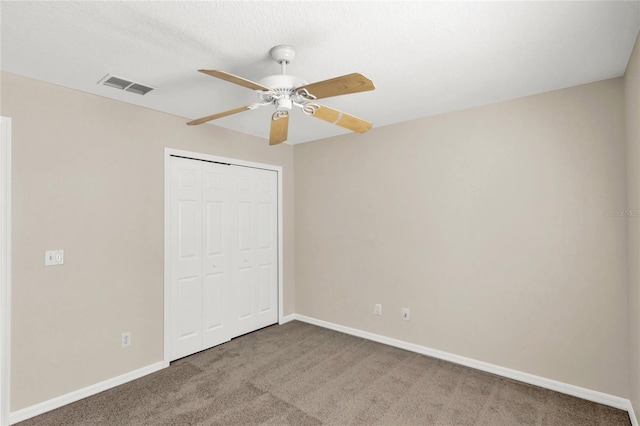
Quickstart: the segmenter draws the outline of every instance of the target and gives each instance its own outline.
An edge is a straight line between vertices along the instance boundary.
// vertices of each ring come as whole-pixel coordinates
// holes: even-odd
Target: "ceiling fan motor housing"
[[[292,109],[294,102],[300,102],[299,96],[295,92],[296,89],[307,84],[307,82],[301,78],[290,75],[281,74],[266,77],[260,81],[260,84],[271,88],[271,90],[267,92],[262,92],[261,97],[265,102],[272,102],[275,104],[278,111],[289,111]]]
[[[306,81],[298,77],[290,75],[282,74],[274,75],[268,76],[260,80],[260,84],[267,87],[271,88],[275,91],[289,91],[293,92],[293,89],[306,85],[308,83]]]

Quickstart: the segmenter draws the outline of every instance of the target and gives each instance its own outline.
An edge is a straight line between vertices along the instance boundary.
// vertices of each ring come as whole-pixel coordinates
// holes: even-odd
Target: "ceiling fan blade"
[[[335,96],[366,91],[374,90],[375,86],[371,80],[359,73],[354,73],[346,75],[306,85],[297,89],[296,92],[303,91],[302,96],[304,96],[304,90],[317,99],[320,99]]]
[[[226,72],[218,70],[208,70],[202,69],[198,71],[220,79],[254,90],[267,91],[271,89],[260,84]]]
[[[319,107],[312,116],[356,132],[363,133],[367,131],[372,127],[372,123],[354,116],[322,105],[318,105]]]
[[[253,104],[243,106],[239,107],[229,110],[190,121],[186,125],[196,125],[220,118],[234,114],[247,110],[251,109]]]
[[[288,127],[289,115],[284,116],[277,118],[277,112],[273,115],[271,123],[269,144],[274,145],[279,144],[287,140],[288,134]]]

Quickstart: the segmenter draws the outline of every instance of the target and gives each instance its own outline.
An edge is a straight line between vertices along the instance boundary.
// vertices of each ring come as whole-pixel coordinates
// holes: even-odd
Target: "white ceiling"
[[[325,99],[323,104],[372,121],[376,127],[623,75],[640,25],[640,1],[572,2],[477,2],[319,1],[115,2],[0,2],[1,23],[1,69],[10,72],[184,117],[185,121],[257,101],[254,91],[196,72],[202,68],[223,70],[256,81],[281,70],[269,57],[269,48],[279,44],[294,45],[298,55],[287,72],[313,82],[358,71],[375,81],[376,91]],[[289,143],[298,143],[343,134],[346,130],[295,111],[290,120]],[[268,139],[271,108],[259,109],[216,120],[214,124]],[[96,84],[108,73],[158,88],[144,97]]]

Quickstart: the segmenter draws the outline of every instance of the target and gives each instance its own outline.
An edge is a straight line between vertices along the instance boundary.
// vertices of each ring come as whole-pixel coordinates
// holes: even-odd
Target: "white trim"
[[[168,259],[170,259],[170,246],[169,242],[170,228],[170,206],[168,189],[170,184],[169,180],[170,176],[168,170],[170,170],[170,155],[165,147],[164,158],[164,304],[163,319],[164,323],[163,344],[163,367],[169,367],[170,363],[170,343],[167,337],[172,333],[168,319],[168,312],[170,312],[170,307],[168,294],[169,290],[168,285],[171,272]]]
[[[84,388],[51,399],[25,408],[11,413],[9,419],[9,424],[14,424],[77,401],[115,387],[140,378],[165,368],[163,362],[158,362],[133,371],[114,377]]]
[[[292,314],[285,316],[281,316],[280,319],[279,324],[282,325],[286,323],[290,322],[294,320],[299,319],[297,314]]]
[[[169,366],[170,360],[170,325],[168,320],[170,305],[169,297],[170,291],[170,249],[169,245],[170,237],[170,220],[168,212],[170,211],[169,182],[170,160],[171,156],[178,156],[201,160],[216,162],[275,171],[277,175],[278,199],[278,236],[278,320],[278,324],[283,316],[283,247],[284,243],[283,234],[283,185],[282,166],[247,161],[224,157],[215,156],[207,154],[169,148],[165,147],[164,158],[164,241],[164,353],[164,367]]]
[[[638,426],[634,415],[630,400],[604,393],[580,387],[519,371],[442,351],[352,328],[302,315],[298,314],[287,316],[300,321],[341,332],[373,341],[407,350],[465,366],[555,391],[627,411],[632,419],[633,426]]]
[[[283,249],[284,243],[283,203],[284,194],[283,191],[283,183],[282,168],[280,167],[277,171],[277,190],[278,206],[277,206],[278,246],[278,318],[280,322],[284,315],[284,294],[283,285],[284,279],[283,275],[284,269],[284,253]]]
[[[8,425],[10,406],[10,343],[11,319],[11,118],[2,116],[0,120],[0,253],[0,388],[0,426]]]
[[[640,426],[636,417],[633,407],[632,403],[629,399],[628,406],[626,409],[628,412],[631,422],[632,426]]]
[[[270,164],[247,161],[233,158],[216,156],[208,154],[176,149],[165,147],[165,159],[171,155],[203,160],[208,161],[231,164],[241,166],[277,171],[281,173],[283,167]]]

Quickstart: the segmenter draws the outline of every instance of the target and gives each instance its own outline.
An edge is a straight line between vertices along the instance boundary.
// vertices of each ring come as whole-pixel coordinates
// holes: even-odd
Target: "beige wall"
[[[418,344],[625,398],[629,396],[627,284],[626,279],[626,219],[606,214],[625,209],[624,86],[620,78],[380,128],[363,135],[353,134],[295,146],[296,313]],[[400,320],[400,307],[411,308],[411,321]],[[373,315],[374,303],[383,303],[383,316]]]
[[[263,140],[212,126],[186,127],[184,119],[2,72],[1,114],[13,118],[13,290],[12,407],[14,411],[162,360],[163,240],[163,150],[164,146],[284,166],[285,315],[295,312],[619,396],[629,397],[629,353],[631,357],[631,394],[636,411],[640,405],[638,219],[633,217],[620,218],[607,213],[639,208],[638,49],[637,45],[626,77],[380,128],[363,135],[354,134],[300,145],[271,147]],[[65,266],[44,268],[44,249],[65,248]],[[134,344],[126,352],[118,346],[121,332],[132,331]],[[630,301],[627,312],[626,259],[628,242]],[[400,307],[411,307],[411,321],[400,321]],[[373,316],[373,303],[383,303],[384,316]],[[624,111],[627,107],[626,177]]]
[[[269,148],[268,141],[207,125],[188,127],[185,119],[2,72],[1,114],[12,118],[13,138],[12,212],[13,220],[13,246],[11,407],[14,411],[163,360],[163,270],[164,146],[283,166],[284,180],[284,256],[285,314],[294,313],[293,148],[287,145]],[[44,249],[65,249],[65,266],[44,268]],[[132,346],[124,351],[120,346],[120,333],[132,331]]]
[[[628,236],[628,265],[629,299],[631,385],[631,397],[638,422],[640,423],[640,34],[636,42],[625,76],[626,131],[627,151],[627,209],[633,214],[627,216]]]

